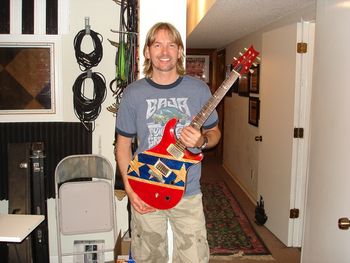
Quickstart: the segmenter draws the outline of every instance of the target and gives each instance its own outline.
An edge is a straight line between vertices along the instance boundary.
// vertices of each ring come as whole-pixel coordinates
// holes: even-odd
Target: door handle
[[[338,225],[339,229],[344,230],[348,230],[350,226],[350,220],[346,217],[342,217],[344,218],[340,218],[338,221]]]
[[[262,136],[255,136],[255,141],[260,141],[261,143],[262,139]]]

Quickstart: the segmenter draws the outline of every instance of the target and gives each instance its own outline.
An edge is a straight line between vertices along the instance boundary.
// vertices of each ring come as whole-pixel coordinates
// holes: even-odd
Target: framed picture
[[[259,98],[255,97],[249,97],[249,110],[248,123],[257,127],[259,126],[260,105],[260,101]]]
[[[252,68],[253,71],[249,73],[249,92],[252,93],[259,94],[259,73],[260,69],[259,65],[257,66]]]
[[[248,97],[249,95],[249,76],[246,74],[241,76],[238,81],[238,94],[239,96]]]
[[[208,55],[187,55],[186,58],[186,74],[200,79],[208,83],[210,82],[209,76],[210,78],[210,68],[209,70],[210,62],[210,56]]]
[[[0,114],[37,113],[55,113],[55,83],[54,74],[54,43],[24,43],[26,42],[6,43],[2,42],[0,46]]]

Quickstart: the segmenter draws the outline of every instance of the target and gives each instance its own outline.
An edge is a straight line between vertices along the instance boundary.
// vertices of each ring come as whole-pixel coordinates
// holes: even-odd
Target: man
[[[202,202],[202,196],[199,183],[201,171],[201,164],[195,165],[189,169],[187,176],[186,190],[183,198],[175,207],[168,210],[157,210],[143,202],[130,186],[127,177],[128,165],[132,158],[131,147],[132,139],[136,136],[138,147],[135,154],[142,152],[158,144],[161,138],[165,122],[170,118],[177,117],[179,121],[176,127],[178,137],[189,150],[198,151],[202,149],[214,147],[219,141],[221,134],[217,124],[219,119],[215,110],[205,122],[201,131],[188,125],[194,117],[211,96],[208,86],[202,81],[192,77],[184,75],[184,47],[179,33],[175,27],[168,23],[156,23],[147,34],[143,53],[145,57],[144,68],[144,73],[146,77],[131,84],[126,88],[118,111],[116,131],[118,133],[116,155],[118,166],[124,182],[126,192],[132,206],[131,231],[132,235],[131,248],[132,255],[137,263],[147,262],[152,263],[158,262],[163,263],[168,262],[167,247],[167,222],[170,222],[174,237],[173,262],[209,262],[209,251]]]

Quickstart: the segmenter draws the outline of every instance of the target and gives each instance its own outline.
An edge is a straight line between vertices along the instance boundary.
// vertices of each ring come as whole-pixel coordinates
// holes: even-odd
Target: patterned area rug
[[[202,185],[204,211],[206,218],[208,236],[211,258],[215,258],[228,259],[232,257],[246,257],[264,259],[259,256],[265,256],[270,255],[265,259],[272,259],[271,253],[264,244],[253,228],[240,206],[225,184],[224,182],[215,183],[203,182]]]

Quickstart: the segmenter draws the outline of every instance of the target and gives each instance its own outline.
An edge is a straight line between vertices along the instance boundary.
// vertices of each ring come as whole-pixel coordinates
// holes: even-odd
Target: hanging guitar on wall
[[[135,155],[128,168],[128,180],[132,188],[145,203],[157,209],[165,210],[174,207],[181,199],[185,191],[187,172],[190,167],[200,162],[203,158],[203,153],[195,154],[187,150],[185,145],[175,137],[175,127],[178,119],[174,118],[169,120],[165,126],[162,138],[159,144],[150,149]],[[233,69],[229,75],[199,112],[193,119],[189,125],[199,130],[210,115],[231,87],[240,76],[248,72],[251,66],[259,53],[251,46],[242,56],[233,62]]]

